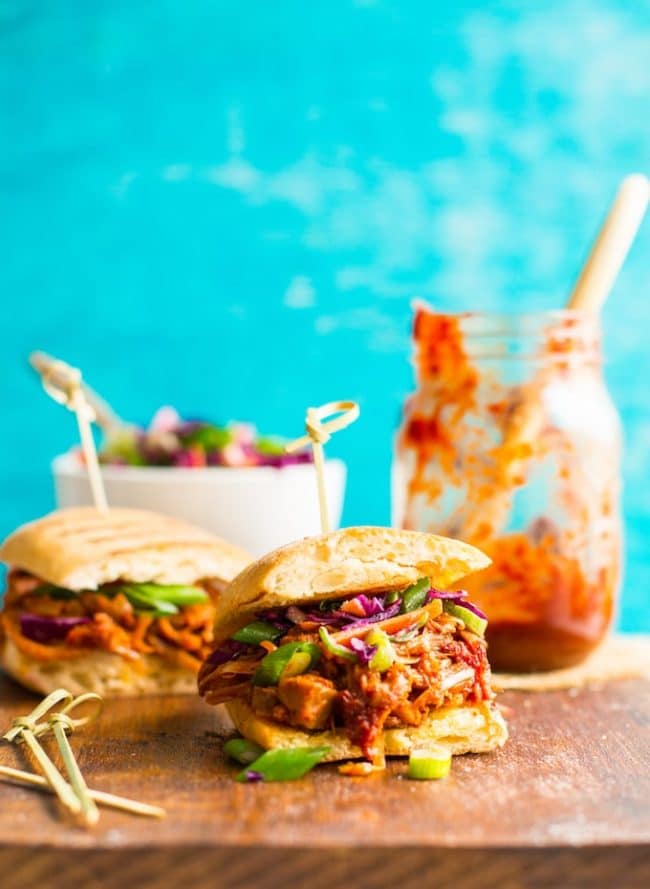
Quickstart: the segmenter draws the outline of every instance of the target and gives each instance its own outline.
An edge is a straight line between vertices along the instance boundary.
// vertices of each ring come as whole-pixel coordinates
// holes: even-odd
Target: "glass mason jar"
[[[602,378],[599,322],[595,316],[571,311],[515,315],[468,314],[444,316],[421,305],[416,310],[414,330],[417,389],[405,405],[403,421],[396,438],[392,477],[393,525],[462,538],[487,552],[493,565],[462,583],[487,614],[490,660],[495,669],[510,671],[551,670],[579,663],[601,641],[611,621],[620,578],[620,422]]]

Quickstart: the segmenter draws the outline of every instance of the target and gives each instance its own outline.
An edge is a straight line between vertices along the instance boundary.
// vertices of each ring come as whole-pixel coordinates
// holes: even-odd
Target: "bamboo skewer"
[[[86,824],[90,826],[96,824],[99,819],[99,812],[95,803],[90,795],[89,790],[77,763],[67,737],[65,727],[71,728],[70,719],[63,713],[58,713],[51,717],[49,721],[67,772],[70,784],[80,804],[81,813]]]
[[[136,801],[105,792],[89,789],[88,792],[91,799],[96,803],[120,810],[144,816],[160,818],[165,817],[166,813],[163,808]],[[46,791],[52,792],[50,786],[44,777],[11,767],[0,765],[0,775],[10,780]]]
[[[62,361],[50,358],[42,353],[35,353],[32,357],[32,363],[41,375],[43,388],[53,399],[75,413],[93,499],[96,507],[100,512],[107,512],[108,506],[91,426],[97,415],[87,398],[82,381],[81,372]]]
[[[308,407],[306,417],[306,435],[291,442],[284,447],[289,454],[311,444],[313,453],[316,475],[322,534],[331,531],[329,520],[326,495],[324,450],[323,445],[328,442],[332,434],[348,426],[358,418],[360,413],[358,404],[352,401],[340,401],[328,403],[317,408]]]
[[[56,794],[63,806],[74,816],[79,816],[82,812],[82,806],[80,800],[71,787],[65,780],[36,738],[31,730],[25,726],[20,733],[21,741],[26,744],[41,770],[46,781],[52,792]]]
[[[321,525],[323,533],[329,532],[330,528],[327,505],[327,501],[325,481],[325,473],[324,450],[323,446],[324,440],[317,431],[312,437],[312,449],[316,473]],[[306,427],[315,430],[319,428],[319,421],[316,412],[313,408],[309,408],[307,412]]]
[[[0,775],[24,783],[55,793],[64,807],[87,826],[93,826],[99,819],[97,802],[137,814],[163,818],[165,814],[163,809],[88,788],[77,763],[65,732],[87,725],[98,716],[103,706],[103,699],[95,693],[85,693],[75,698],[68,690],[60,688],[54,691],[44,699],[26,716],[16,717],[8,731],[2,736],[5,741],[25,743],[43,772],[42,776],[32,774],[6,766],[0,766]],[[65,780],[39,742],[37,738],[52,731],[59,748],[70,782]],[[72,714],[77,708],[89,703],[94,704],[94,710],[81,717],[73,718]],[[61,709],[54,709],[62,703]]]
[[[82,816],[86,823],[91,823],[87,818],[82,801],[63,777],[38,740],[38,736],[48,731],[48,724],[39,721],[56,705],[63,702],[67,708],[73,701],[72,695],[64,689],[57,689],[49,695],[28,715],[15,718],[10,729],[2,737],[9,742],[19,741],[25,744],[38,764],[49,787],[57,796],[64,807],[75,816]]]
[[[645,214],[650,196],[650,183],[644,175],[634,173],[623,180],[608,214],[598,233],[591,250],[566,305],[566,309],[597,315],[602,308],[619,274]],[[494,536],[503,526],[510,510],[512,490],[525,477],[530,457],[520,455],[521,447],[533,443],[541,433],[545,420],[544,408],[539,396],[543,380],[534,380],[522,400],[512,412],[507,423],[500,448],[504,465],[501,487],[482,503],[480,513],[472,516],[458,528],[451,528],[450,533],[461,533],[472,540],[479,526],[489,530],[490,536]]]

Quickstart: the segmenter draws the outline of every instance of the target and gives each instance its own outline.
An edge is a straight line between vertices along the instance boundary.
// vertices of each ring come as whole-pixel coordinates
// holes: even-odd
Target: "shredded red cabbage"
[[[341,610],[325,611],[316,610],[310,611],[305,611],[295,606],[290,606],[283,615],[281,611],[276,610],[257,613],[257,617],[273,624],[279,628],[285,628],[279,624],[284,619],[290,621],[293,625],[308,621],[318,626],[347,627],[361,627],[396,616],[399,612],[401,604],[401,598],[387,607],[383,596],[369,597],[364,594],[360,594],[352,600],[358,602],[364,613],[363,618]]]
[[[195,468],[207,466],[248,467],[262,466],[276,468],[310,463],[314,460],[310,448],[295,454],[285,454],[281,440],[259,436],[255,428],[245,424],[230,423],[225,426],[217,425],[201,420],[182,420],[173,408],[162,408],[155,416],[148,429],[136,429],[118,444],[105,446],[100,454],[101,462],[114,465],[136,465]]]
[[[212,652],[206,662],[214,666],[219,666],[231,660],[236,660],[256,646],[229,639]]]
[[[347,626],[356,628],[368,625],[391,618],[399,614],[401,605],[401,600],[397,600],[396,602],[370,616],[362,618],[340,611],[332,612],[339,620],[345,622]]]
[[[250,769],[245,773],[247,783],[256,783],[264,781],[264,777],[260,772]]]
[[[286,617],[294,624],[299,624],[305,621],[307,618],[306,614],[302,610],[295,606],[290,606],[286,612]]]
[[[310,463],[314,460],[310,451],[306,451],[293,454],[257,454],[260,465],[275,468],[281,468],[292,465],[297,465]]]
[[[459,601],[462,599],[464,600],[468,595],[467,591],[463,590],[449,591],[445,591],[431,588],[427,594],[427,602],[431,602],[435,599]]]
[[[313,458],[310,450],[294,454],[269,454],[260,452],[253,444],[245,443],[238,443],[237,446],[246,460],[248,465],[267,467],[280,469],[289,466],[313,463]],[[206,461],[208,465],[219,466],[226,466],[230,465],[224,457],[223,452],[208,450],[206,454]]]
[[[205,428],[210,428],[210,424],[208,424],[204,421],[197,419],[186,419],[188,420],[181,421],[174,429],[175,434],[182,438],[192,435],[192,434]]]
[[[274,608],[272,609],[267,609],[257,613],[256,616],[258,619],[263,620],[267,622],[271,622],[275,620],[283,620],[285,616],[284,611],[278,608]]]
[[[293,623],[281,609],[268,609],[256,614],[257,619],[264,621],[270,624],[280,630],[288,631]]]
[[[431,588],[427,595],[427,602],[438,599],[451,601],[464,607],[482,619],[488,619],[486,614],[477,606],[468,600],[468,592],[465,590],[459,590],[451,592],[442,591]]]
[[[172,460],[173,466],[181,468],[189,468],[200,467],[206,465],[206,460],[203,452],[195,452],[189,449],[181,449],[176,452]]]
[[[27,638],[39,643],[45,643],[64,640],[68,633],[73,627],[91,622],[89,617],[80,616],[47,617],[29,613],[21,613],[20,618],[21,633]]]
[[[486,614],[477,606],[467,600],[462,599],[459,604],[476,615],[480,618],[487,620],[488,618]]]
[[[369,597],[364,594],[359,594],[351,600],[359,604],[363,610],[366,617],[370,617],[382,612],[385,610],[385,606],[384,597]]]
[[[318,625],[331,626],[341,625],[341,621],[340,612],[335,611],[331,612],[311,611],[313,612],[305,612],[303,619],[307,621],[312,622]]]
[[[339,606],[329,611],[317,609],[307,611],[292,604],[286,610],[278,609],[271,609],[257,613],[256,617],[269,623],[281,630],[288,631],[292,626],[307,622],[317,625],[335,628],[362,628],[397,616],[400,612],[402,602],[401,597],[387,606],[385,596],[370,596],[360,594],[346,601],[357,603],[363,613],[361,617],[340,609],[340,603],[334,603]],[[461,604],[480,617],[485,618],[483,612],[467,600],[468,594],[466,590],[447,591],[430,588],[426,598],[427,604],[435,599],[445,600]],[[358,655],[362,651],[355,643],[353,648]],[[417,633],[420,629],[416,627],[411,632]],[[363,663],[363,653],[359,661]]]
[[[358,638],[351,638],[349,641],[349,645],[354,651],[361,666],[368,666],[373,657],[377,651],[377,646],[369,644]]]

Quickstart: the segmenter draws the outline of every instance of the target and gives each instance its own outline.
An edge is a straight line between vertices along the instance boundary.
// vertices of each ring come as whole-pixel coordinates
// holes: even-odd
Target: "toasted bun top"
[[[215,634],[219,643],[249,621],[252,613],[265,609],[365,593],[400,589],[426,576],[435,587],[446,588],[461,578],[490,564],[490,559],[479,550],[461,541],[420,532],[379,527],[353,527],[299,541],[275,550],[247,567],[226,589],[217,603],[215,619]]]
[[[0,547],[0,560],[53,584],[74,590],[94,589],[103,584],[118,580],[172,584],[192,583],[203,578],[216,578],[228,581],[240,572],[251,560],[247,553],[203,530],[174,518],[157,513],[133,509],[113,508],[103,513],[92,507],[60,509],[19,528]]]

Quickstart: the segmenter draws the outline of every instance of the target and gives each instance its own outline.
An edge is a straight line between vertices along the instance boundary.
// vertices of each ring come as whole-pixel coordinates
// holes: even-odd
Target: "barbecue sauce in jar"
[[[441,314],[419,304],[414,323],[416,390],[405,405],[403,420],[396,438],[392,485],[394,525],[461,538],[483,549],[493,560],[490,567],[463,582],[471,596],[490,617],[487,634],[491,664],[497,670],[519,672],[565,668],[581,662],[600,642],[611,623],[620,577],[620,423],[602,378],[598,318],[584,313],[564,311],[523,315]]]

